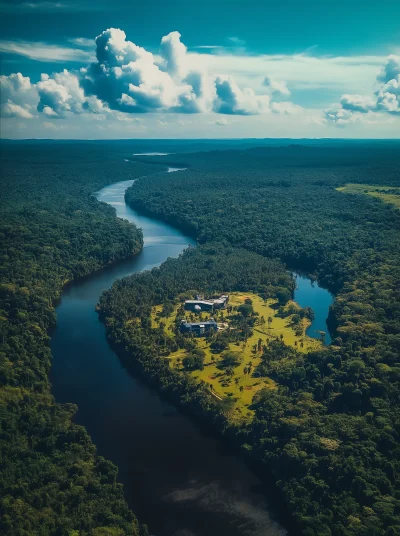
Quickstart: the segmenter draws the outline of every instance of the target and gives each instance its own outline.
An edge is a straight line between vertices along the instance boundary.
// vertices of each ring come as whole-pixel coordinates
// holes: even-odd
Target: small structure
[[[184,309],[196,312],[207,311],[212,311],[216,309],[221,309],[225,308],[229,300],[229,295],[223,295],[216,299],[201,299],[198,295],[196,300],[186,300],[184,304]]]
[[[197,336],[202,336],[206,335],[212,331],[217,331],[218,327],[217,323],[212,319],[208,321],[204,322],[190,323],[182,320],[180,327],[181,333],[188,334],[192,333]]]
[[[229,301],[229,296],[227,295],[221,295],[220,298],[211,300],[214,304],[214,308],[217,309],[225,309]]]
[[[197,299],[199,300],[186,300],[184,306],[185,310],[196,311],[194,312],[209,311],[213,311],[214,307],[214,303],[211,301]]]

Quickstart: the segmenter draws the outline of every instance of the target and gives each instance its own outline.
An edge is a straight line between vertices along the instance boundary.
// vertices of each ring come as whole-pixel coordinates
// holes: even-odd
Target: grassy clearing
[[[400,209],[400,187],[395,187],[375,186],[364,184],[354,184],[346,184],[345,186],[337,188],[336,190],[344,193],[368,195],[379,199],[383,202],[395,205],[396,207]]]
[[[261,338],[262,345],[267,345],[269,340],[282,336],[285,344],[291,346],[304,353],[321,348],[320,342],[305,335],[308,324],[304,319],[300,326],[302,334],[296,334],[291,316],[284,318],[276,317],[275,300],[264,301],[260,296],[250,293],[241,293],[237,292],[230,294],[230,305],[236,307],[244,303],[246,298],[250,298],[255,312],[259,315],[253,334],[246,342],[230,343],[229,349],[241,354],[241,362],[234,370],[234,375],[230,377],[217,366],[222,356],[212,352],[205,338],[196,338],[198,348],[205,351],[204,369],[191,372],[192,376],[208,384],[213,394],[218,398],[229,396],[237,398],[235,413],[238,419],[251,415],[252,411],[249,407],[256,392],[263,388],[275,389],[276,385],[272,379],[263,377],[255,377],[251,374],[245,374],[244,369],[251,364],[252,373],[261,361],[261,352],[254,351],[254,347]],[[154,307],[152,313],[152,327],[158,327],[162,321],[166,333],[172,335],[177,312],[181,304],[179,303],[168,317],[161,317],[162,306]],[[168,356],[172,369],[183,370],[182,359],[188,355],[185,350],[179,350]],[[206,321],[211,315],[204,313],[195,318]],[[291,305],[300,308],[295,302],[290,302],[287,307]],[[221,321],[221,317],[214,315],[217,321]],[[186,316],[190,318],[190,312]]]

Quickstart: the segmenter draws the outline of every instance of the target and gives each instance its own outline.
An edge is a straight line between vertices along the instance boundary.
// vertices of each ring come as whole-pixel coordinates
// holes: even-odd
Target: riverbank
[[[175,343],[162,328],[154,328],[146,321],[150,305],[155,305],[153,300],[162,291],[173,301],[176,293],[181,294],[184,290],[197,288],[196,280],[201,281],[205,270],[208,276],[204,284],[213,286],[213,274],[219,274],[219,284],[223,285],[224,278],[232,272],[230,254],[239,264],[243,258],[243,266],[246,270],[246,276],[252,289],[254,284],[249,273],[250,265],[254,268],[255,273],[264,273],[256,265],[257,258],[262,263],[272,262],[244,250],[226,249],[209,246],[210,258],[207,258],[207,247],[203,246],[189,252],[177,260],[164,263],[159,270],[131,277],[116,283],[101,299],[99,311],[107,327],[107,332],[110,342],[126,368],[134,374],[138,373],[159,390],[166,399],[181,407],[193,418],[205,423],[216,434],[223,437],[233,446],[241,450],[243,456],[251,463],[263,464],[263,474],[269,474],[270,483],[272,487],[272,479],[279,482],[283,477],[280,466],[272,464],[265,457],[266,453],[254,448],[250,439],[253,432],[253,422],[249,423],[232,418],[233,405],[226,403],[234,400],[225,396],[221,402],[216,402],[210,394],[208,384],[195,381],[188,375],[169,367],[170,350]],[[282,360],[295,369],[309,356],[291,351],[290,356],[292,361]],[[229,291],[233,291],[239,280],[243,285],[244,274],[235,270],[236,283],[232,281]],[[212,271],[208,266],[216,251],[220,256],[220,262],[214,262]],[[255,410],[263,402],[264,392],[255,403]],[[294,533],[299,533],[301,525],[295,524]],[[285,352],[289,349],[283,344],[281,349]],[[168,309],[171,302],[167,301],[164,308]],[[286,505],[289,506],[290,502],[285,494]],[[275,495],[280,496],[279,490],[275,488]],[[281,280],[283,273],[279,273],[277,280]],[[291,513],[295,518],[296,512],[290,508]],[[287,513],[284,519],[289,520],[291,516]],[[183,279],[187,280],[185,285],[179,282]],[[139,298],[144,307],[138,306]],[[250,263],[246,256],[252,257]],[[146,295],[150,291],[150,297]]]
[[[32,146],[28,143],[22,148],[9,147],[2,169],[1,229],[2,279],[0,302],[1,306],[0,410],[2,417],[0,447],[2,455],[0,506],[0,533],[5,535],[18,533],[50,535],[57,531],[85,536],[111,531],[138,536],[140,527],[133,513],[128,507],[116,477],[117,468],[99,455],[87,431],[74,419],[78,408],[68,399],[64,405],[53,398],[49,376],[52,360],[49,344],[49,334],[56,325],[55,305],[59,300],[66,282],[76,280],[105,266],[130,257],[140,249],[141,237],[129,223],[117,220],[110,206],[100,204],[91,196],[92,192],[109,183],[111,177],[126,176],[126,167],[111,158],[105,163],[96,149],[74,153],[74,159],[67,147],[50,148],[45,144]],[[137,168],[131,168],[133,177]]]
[[[125,372],[110,349],[104,347],[104,328],[95,318],[94,306],[102,290],[107,289],[116,278],[156,266],[169,256],[177,256],[186,245],[195,243],[189,238],[183,238],[179,231],[133,211],[123,203],[124,189],[134,181],[121,182],[119,190],[113,185],[99,193],[99,200],[109,202],[117,211],[118,216],[128,220],[134,218],[135,223],[144,230],[144,249],[134,259],[106,268],[92,277],[72,284],[66,289],[58,311],[58,330],[52,337],[52,348],[55,357],[52,374],[54,390],[59,400],[76,402],[80,408],[76,420],[87,427],[100,453],[112,459],[120,468],[120,480],[124,485],[126,497],[144,523],[153,517],[148,505],[160,513],[160,524],[156,525],[158,535],[170,527],[201,527],[205,519],[209,519],[205,534],[210,534],[210,522],[217,535],[228,524],[241,519],[251,534],[269,535],[280,534],[280,530],[271,519],[271,496],[277,495],[275,488],[265,489],[262,496],[249,490],[262,485],[253,475],[245,471],[239,460],[230,462],[225,456],[215,458],[217,442],[206,437],[186,418]],[[198,494],[206,486],[215,504],[204,505]],[[181,489],[182,500],[172,505],[167,498],[175,487]],[[187,479],[189,474],[196,475],[196,500],[191,499],[193,491],[189,491],[193,485]],[[240,494],[231,480],[240,474]],[[182,452],[192,453],[195,459],[182,458]],[[174,422],[174,437],[171,437],[171,414]],[[147,441],[134,442],[137,433]],[[131,422],[132,434],[126,432],[127,422]],[[160,475],[164,475],[164,483],[160,491]],[[246,506],[246,515],[241,514],[243,501]],[[147,477],[143,482],[143,468]]]
[[[228,526],[232,535],[239,536],[245,532],[255,536],[281,536],[285,532],[275,520],[272,498],[256,474],[250,471],[242,460],[206,430],[159,396],[134,374],[129,374],[106,342],[104,325],[98,319],[95,306],[102,291],[109,288],[116,279],[157,266],[169,257],[176,257],[189,245],[196,245],[192,239],[181,234],[178,230],[132,211],[124,202],[125,184],[118,193],[113,185],[99,193],[99,200],[113,203],[119,217],[135,222],[144,232],[144,248],[136,257],[105,269],[84,280],[73,283],[66,288],[57,311],[57,327],[50,340],[54,356],[52,374],[53,391],[60,402],[74,402],[80,407],[75,420],[87,428],[100,454],[112,460],[119,468],[118,480],[123,484],[126,499],[143,523],[149,522],[151,531],[159,536],[168,536],[184,529],[206,536],[212,535],[219,536]]]

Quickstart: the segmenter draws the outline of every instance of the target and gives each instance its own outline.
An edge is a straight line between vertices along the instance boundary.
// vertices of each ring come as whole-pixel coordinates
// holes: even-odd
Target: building
[[[184,305],[184,309],[196,312],[207,311],[213,311],[214,309],[214,305],[213,301],[205,300],[186,300]]]
[[[184,304],[184,309],[195,312],[209,311],[213,311],[216,309],[221,309],[225,308],[229,300],[229,295],[223,295],[216,299],[209,299],[205,300],[198,297],[194,300],[186,300]]]
[[[213,331],[217,331],[218,327],[216,322],[212,319],[206,322],[190,323],[183,320],[181,323],[180,328],[181,333],[188,334],[193,334],[197,336],[203,336]]]
[[[225,309],[229,301],[229,296],[227,295],[221,295],[220,298],[211,300],[214,304],[214,309]]]

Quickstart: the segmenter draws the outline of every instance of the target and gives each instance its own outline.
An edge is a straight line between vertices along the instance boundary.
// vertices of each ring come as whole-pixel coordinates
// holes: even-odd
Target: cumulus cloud
[[[112,109],[128,113],[164,112],[169,111],[188,113],[204,111],[211,94],[206,76],[202,72],[188,71],[186,48],[181,42],[179,32],[173,32],[162,38],[160,54],[163,65],[158,65],[153,54],[131,42],[126,40],[126,34],[122,30],[110,28],[96,38],[96,56],[98,61],[82,71],[81,83],[86,95],[93,95],[105,103]]]
[[[160,51],[162,56],[166,62],[166,70],[170,75],[179,79],[183,79],[186,75],[188,71],[187,58],[187,47],[180,41],[181,35],[178,31],[173,31],[161,39],[161,49]]]
[[[250,88],[240,89],[232,77],[217,77],[215,82],[216,92],[216,99],[213,108],[215,112],[224,114],[253,115],[269,112],[270,98],[268,95],[256,95],[254,91]]]
[[[262,84],[266,87],[273,93],[289,96],[290,92],[286,84],[286,82],[282,81],[273,80],[270,76],[266,76]]]
[[[343,126],[355,122],[359,118],[359,114],[353,112],[349,110],[345,110],[345,109],[341,107],[336,107],[338,108],[333,108],[325,112],[325,118],[329,121],[334,123],[339,126]]]
[[[347,124],[359,120],[364,114],[369,117],[377,112],[385,112],[391,114],[396,114],[400,113],[400,57],[395,55],[390,55],[387,59],[377,76],[377,82],[381,84],[379,88],[373,96],[368,96],[356,94],[346,94],[341,97],[339,105],[330,110],[326,111],[325,115],[328,120],[340,125]]]
[[[382,81],[383,84],[377,93],[377,107],[379,110],[383,110],[390,113],[400,113],[400,56],[391,55],[389,56],[385,65],[378,76],[378,80]]]
[[[2,107],[2,116],[5,117],[15,117],[29,119],[33,117],[33,115],[25,108],[19,105],[14,103],[10,100],[9,99]]]
[[[8,100],[12,96],[16,98],[19,96],[23,98],[24,94],[30,91],[31,87],[30,77],[25,77],[20,73],[14,73],[8,76],[2,75],[0,77],[1,87],[1,91],[0,95],[2,99]]]
[[[82,106],[85,101],[84,90],[80,87],[79,78],[65,69],[60,73],[56,73],[52,79],[46,74],[42,74],[37,86],[39,98],[38,111],[42,112],[46,109],[52,110],[57,115],[62,116],[65,112],[82,113]],[[52,115],[51,113],[47,112],[47,115]]]
[[[400,113],[400,76],[397,76],[397,78],[390,81],[381,88],[378,94],[377,104],[377,108],[381,110],[391,113]]]
[[[22,116],[23,112],[14,106],[24,106],[17,98],[24,85],[32,91],[36,99],[35,108],[40,113],[53,118],[63,118],[70,114],[112,114],[117,112],[127,114],[158,113],[181,113],[185,114],[210,112],[233,115],[257,115],[271,112],[289,114],[296,113],[300,108],[290,102],[278,103],[271,109],[274,95],[290,95],[286,84],[267,77],[264,82],[265,92],[259,93],[248,87],[241,87],[232,76],[214,74],[210,76],[204,67],[193,67],[193,63],[179,32],[173,31],[161,39],[159,54],[156,55],[128,40],[124,30],[110,27],[95,38],[95,60],[78,71],[65,70],[51,75],[42,74],[40,81],[33,85],[20,74],[18,79],[5,76],[4,83],[9,90],[3,106],[4,113]],[[91,41],[85,38],[75,38],[73,42],[86,48]],[[88,56],[90,51],[79,51]]]
[[[34,109],[37,102],[37,94],[34,85],[32,85],[29,77],[25,77],[20,73],[14,73],[8,76],[2,75],[0,77],[0,110],[3,117],[33,118],[31,111]]]
[[[396,79],[400,76],[400,56],[390,55],[387,59],[385,64],[378,75],[377,80],[386,83],[391,80]]]
[[[363,113],[367,113],[368,111],[373,110],[376,106],[376,101],[372,97],[364,96],[356,94],[355,95],[345,94],[340,98],[340,103],[343,109],[346,110]]]

